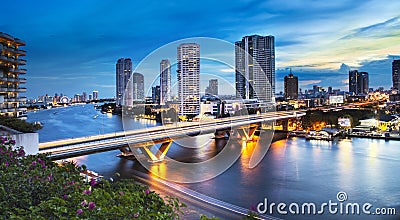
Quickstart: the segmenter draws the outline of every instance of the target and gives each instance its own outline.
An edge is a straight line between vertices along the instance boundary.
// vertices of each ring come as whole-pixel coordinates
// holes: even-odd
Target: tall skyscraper
[[[392,65],[392,75],[393,87],[396,89],[400,90],[400,60],[393,60]]]
[[[27,108],[24,106],[26,102],[26,97],[19,96],[20,93],[26,93],[26,88],[20,86],[26,83],[26,79],[19,76],[26,74],[26,71],[28,71],[20,66],[26,65],[26,60],[19,58],[26,55],[26,51],[19,48],[22,46],[26,46],[25,42],[17,38],[15,38],[5,33],[0,32],[0,115],[15,117],[26,117]]]
[[[350,71],[349,72],[349,92],[351,92],[358,95],[359,94],[368,94],[369,88],[369,80],[368,73],[366,72],[358,72],[358,70],[352,70]]]
[[[171,101],[171,70],[170,61],[167,59],[165,59],[160,62],[160,105],[166,105],[164,104],[168,101]]]
[[[200,109],[200,45],[193,43],[186,43],[178,46],[177,51],[177,64],[178,86],[179,113],[179,115],[198,114]]]
[[[99,92],[95,90],[95,91],[92,92],[93,96],[93,100],[98,100],[99,98],[98,99],[98,94]]]
[[[155,103],[160,104],[160,95],[161,91],[160,86],[154,86],[156,87],[152,87],[152,102]]]
[[[236,82],[236,94],[238,98],[249,99],[256,98],[261,101],[271,101],[275,92],[275,61],[274,36],[265,36],[253,35],[243,37],[242,40],[235,43],[235,60]]]
[[[211,79],[210,78],[209,83],[208,87],[205,89],[205,93],[207,94],[214,95],[218,95],[218,80],[216,79]]]
[[[293,75],[290,71],[290,73],[289,75],[284,77],[284,94],[286,99],[297,99],[298,97],[298,77]]]
[[[132,72],[132,62],[130,58],[121,58],[117,60],[116,69],[116,104],[119,106],[126,105],[131,106],[132,104],[132,87],[130,84],[130,80]]]
[[[132,82],[133,96],[133,100],[143,100],[144,98],[144,76],[140,73],[134,72],[132,76]]]

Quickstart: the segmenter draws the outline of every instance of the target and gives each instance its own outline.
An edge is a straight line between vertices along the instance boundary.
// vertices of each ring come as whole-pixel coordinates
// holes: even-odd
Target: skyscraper
[[[131,74],[132,74],[132,62],[130,58],[121,58],[117,60],[116,69],[116,105],[120,106],[123,105],[127,105],[131,106],[132,104],[132,92],[131,86],[129,86]]]
[[[132,76],[132,80],[133,100],[143,100],[144,98],[144,76],[140,73],[134,72]]]
[[[392,65],[392,75],[393,87],[396,89],[400,90],[400,60],[393,60]]]
[[[199,114],[200,106],[200,45],[193,43],[186,43],[184,44],[180,44],[177,49],[177,64],[178,86],[179,113],[178,115]]]
[[[160,66],[160,105],[165,105],[166,102],[171,100],[171,70],[170,61],[167,59],[165,59],[161,61]]]
[[[97,92],[96,90],[92,92],[93,96],[93,100],[98,100],[98,90]]]
[[[273,95],[275,92],[275,61],[274,36],[265,36],[253,35],[243,37],[242,40],[235,43],[235,60],[236,82],[236,94],[238,98],[251,99],[256,98],[261,101],[272,101]]]
[[[208,87],[205,89],[205,93],[207,94],[214,95],[218,95],[218,80],[216,79],[211,79],[210,78],[209,83]]]
[[[161,91],[160,86],[154,86],[156,87],[152,87],[152,102],[155,103],[159,104],[160,102],[160,95]]]
[[[289,75],[284,77],[284,94],[286,99],[297,99],[298,97],[298,77],[293,75],[290,71],[290,73]]]
[[[19,76],[26,74],[26,71],[28,71],[20,66],[26,65],[26,60],[19,58],[26,55],[26,51],[19,48],[26,45],[25,42],[17,38],[15,38],[5,33],[0,32],[0,115],[10,116],[15,117],[25,117],[26,115],[27,108],[23,106],[26,102],[26,97],[20,97],[19,94],[26,92],[26,88],[20,86],[26,83],[26,79]]]
[[[369,80],[368,73],[366,72],[358,72],[358,70],[352,70],[350,71],[349,72],[349,92],[351,92],[358,95],[359,94],[368,94],[369,86]]]

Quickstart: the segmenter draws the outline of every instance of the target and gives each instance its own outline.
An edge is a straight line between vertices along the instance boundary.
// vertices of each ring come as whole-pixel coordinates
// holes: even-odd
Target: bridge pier
[[[247,127],[241,128],[243,127],[235,129],[236,133],[238,134],[240,139],[247,142],[248,141],[252,141],[254,137],[255,133],[259,126],[260,125],[252,125],[252,126],[245,128]]]
[[[165,157],[172,143],[172,140],[170,140],[166,142],[163,142],[157,151],[157,152],[155,155],[152,151],[151,153],[151,149],[152,145],[149,145],[143,146],[139,148],[144,155],[148,158],[150,162],[158,162],[162,161]]]

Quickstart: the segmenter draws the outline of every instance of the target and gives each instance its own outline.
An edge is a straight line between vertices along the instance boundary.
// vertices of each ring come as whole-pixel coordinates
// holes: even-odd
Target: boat
[[[305,136],[306,140],[320,140],[329,141],[333,141],[333,136],[327,132],[325,131],[310,131],[310,133],[309,133]]]
[[[94,114],[93,119],[95,119],[100,115],[95,115]]]

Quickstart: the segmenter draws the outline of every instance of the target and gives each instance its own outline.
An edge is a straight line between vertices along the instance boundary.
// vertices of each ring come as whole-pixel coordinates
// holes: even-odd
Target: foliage
[[[324,112],[321,110],[311,111],[313,110],[308,110],[302,120],[303,126],[303,128],[312,128],[314,123],[319,123],[324,122],[327,124],[333,125],[337,127],[338,127],[338,118],[350,118],[353,127],[358,125],[360,124],[359,120],[373,117],[375,116],[372,110],[353,110],[349,109],[349,110],[336,111],[330,112]]]
[[[2,125],[13,129],[21,132],[28,133],[33,132],[37,130],[41,129],[41,127],[39,124],[35,124],[27,122],[23,120],[16,118],[4,116],[0,116],[0,125]]]
[[[184,206],[176,198],[170,197],[163,199],[157,194],[146,187],[134,183],[130,180],[123,180],[114,183],[106,181],[99,183],[93,182],[85,183],[79,172],[86,170],[84,166],[77,166],[72,163],[66,163],[61,166],[51,161],[44,155],[33,155],[25,156],[23,148],[12,148],[15,142],[6,138],[0,138],[0,219],[131,219],[135,218],[144,219],[179,219],[180,207]]]

